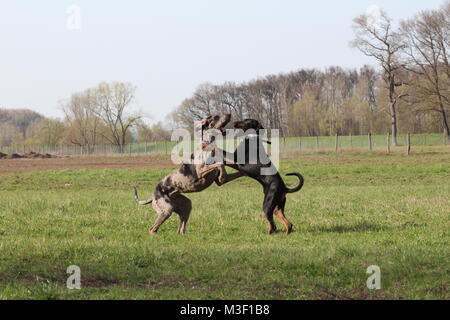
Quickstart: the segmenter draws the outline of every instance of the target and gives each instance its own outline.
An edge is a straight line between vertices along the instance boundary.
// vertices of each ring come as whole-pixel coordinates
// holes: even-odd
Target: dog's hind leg
[[[152,202],[154,210],[157,212],[158,216],[157,219],[155,223],[152,227],[149,232],[151,235],[155,235],[160,227],[171,215],[174,210],[174,208],[170,198],[166,196],[156,200],[156,199]]]
[[[287,219],[284,213],[284,210],[286,201],[286,197],[283,193],[281,202],[279,205],[275,207],[274,212],[275,215],[285,227],[285,231],[286,235],[288,235],[292,232],[293,226],[291,222]]]
[[[268,233],[271,234],[275,232],[277,228],[273,218],[275,208],[273,204],[273,195],[271,194],[266,194],[264,201],[263,210],[267,220],[269,224],[269,228]]]
[[[180,220],[180,224],[178,229],[178,233],[180,234],[184,234],[186,230],[186,226],[192,209],[192,204],[191,200],[184,196],[180,194],[176,194],[172,199],[174,206],[174,210],[179,216]]]
[[[273,218],[274,212],[274,210],[270,209],[269,210],[265,210],[265,213],[264,211],[267,220],[268,220],[269,225],[268,232],[269,234],[273,234],[277,229],[276,225]]]

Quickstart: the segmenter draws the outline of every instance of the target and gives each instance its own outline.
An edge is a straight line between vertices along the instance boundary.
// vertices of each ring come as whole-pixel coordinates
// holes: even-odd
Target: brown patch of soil
[[[93,169],[144,169],[148,168],[157,169],[174,168],[178,166],[172,163],[169,157],[145,156],[109,156],[63,157],[52,157],[50,154],[50,158],[37,156],[29,157],[9,158],[11,155],[7,158],[3,158],[0,162],[0,174],[15,174],[36,171],[62,170]]]
[[[44,154],[32,152],[28,152],[30,153],[26,153],[20,154],[15,153],[8,155],[9,154],[0,153],[0,159],[43,159],[56,158],[56,156],[51,155],[47,153]]]
[[[39,159],[45,159],[54,158],[58,157],[47,153],[43,154],[32,152],[31,152],[29,153],[22,154],[22,157],[25,158],[34,159],[38,158]]]

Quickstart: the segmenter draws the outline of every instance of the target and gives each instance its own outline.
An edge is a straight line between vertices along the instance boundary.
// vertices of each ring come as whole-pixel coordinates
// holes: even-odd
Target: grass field
[[[440,148],[438,152],[419,153],[412,156],[350,153],[299,155],[282,160],[281,172],[299,171],[306,177],[306,184],[302,191],[288,196],[286,215],[295,224],[294,233],[287,237],[281,231],[271,236],[266,235],[267,226],[261,210],[263,190],[255,181],[243,178],[221,188],[214,186],[202,193],[188,195],[193,201],[193,209],[186,236],[176,235],[178,219],[175,215],[161,228],[159,236],[153,237],[146,232],[156,217],[151,207],[136,207],[129,184],[138,184],[142,198],[148,195],[157,181],[172,169],[83,169],[0,175],[0,299],[287,299],[449,299],[449,272],[450,154],[448,148]],[[81,269],[82,290],[67,290],[66,285],[68,265],[78,265]],[[381,269],[382,290],[368,290],[366,268],[377,264]],[[296,182],[289,177],[287,184]]]

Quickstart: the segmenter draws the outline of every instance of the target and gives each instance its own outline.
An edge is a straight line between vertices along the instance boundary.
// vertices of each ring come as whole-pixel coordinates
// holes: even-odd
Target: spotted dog
[[[190,193],[202,191],[214,183],[220,186],[243,175],[239,172],[228,175],[223,164],[207,164],[204,158],[205,153],[201,150],[192,155],[190,163],[182,164],[179,169],[174,171],[163,179],[158,183],[151,198],[147,200],[139,201],[137,189],[133,185],[135,201],[140,205],[147,205],[151,203],[158,216],[157,220],[150,230],[150,234],[156,234],[161,225],[175,212],[179,215],[180,221],[178,232],[180,234],[184,234],[186,230],[186,226],[192,209],[192,201],[181,193]],[[231,114],[221,116],[217,115],[208,117],[200,122],[202,133],[202,145],[207,145],[212,143],[215,137],[203,132],[209,129],[219,129],[224,136],[225,132],[224,127],[230,122]]]

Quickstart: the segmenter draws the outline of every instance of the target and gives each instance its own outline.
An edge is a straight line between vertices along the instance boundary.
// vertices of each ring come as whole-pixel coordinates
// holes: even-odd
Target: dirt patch
[[[153,288],[176,287],[185,287],[196,288],[202,279],[183,280],[185,279],[174,280],[170,279],[165,281],[152,281],[144,283],[132,283],[124,280],[114,279],[108,277],[93,275],[83,275],[81,282],[82,287],[99,288],[104,288],[108,287],[121,286],[129,288]],[[20,276],[9,274],[0,274],[0,282],[11,282],[20,281],[29,284],[44,284],[55,283],[60,284],[62,277],[43,277],[38,275],[34,275],[29,273],[25,273]]]
[[[127,281],[115,279],[111,279],[106,277],[96,276],[84,275],[82,279],[82,286],[86,287],[101,288],[112,286],[122,286],[132,288],[150,288],[173,287],[188,287],[195,288],[199,284],[200,279],[187,280],[178,280],[156,281],[152,281],[145,283],[131,283]]]
[[[105,278],[107,277],[93,277],[95,276],[84,275],[82,279],[82,286],[87,287],[100,288],[112,286],[118,286],[122,284],[120,280]]]
[[[109,156],[96,157],[92,156],[82,157],[45,157],[34,157],[4,158],[0,161],[0,174],[16,174],[37,171],[62,170],[95,169],[147,169],[145,168],[160,169],[174,168],[178,166],[172,163],[169,157],[153,156]]]
[[[58,157],[47,153],[43,154],[32,152],[28,153],[22,154],[23,158],[34,159],[45,159],[56,158]]]
[[[32,152],[28,152],[30,153],[16,154],[18,153],[8,154],[0,153],[0,159],[46,159],[54,158],[58,157],[47,153],[44,154]]]

